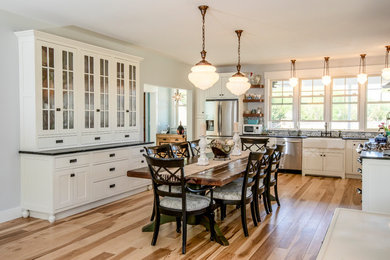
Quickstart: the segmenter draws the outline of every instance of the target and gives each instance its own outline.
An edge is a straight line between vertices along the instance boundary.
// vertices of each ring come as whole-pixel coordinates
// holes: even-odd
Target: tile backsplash
[[[340,131],[342,132],[336,131],[331,131],[331,136],[334,137],[346,137],[367,138],[373,138],[378,135],[378,132],[366,132],[346,131]],[[269,130],[268,133],[270,135],[292,136],[294,136],[298,135],[298,131],[296,130],[290,131],[292,130]],[[300,132],[300,136],[309,136],[313,137],[317,136],[321,136],[321,131],[315,130],[317,131],[305,130],[301,130]]]

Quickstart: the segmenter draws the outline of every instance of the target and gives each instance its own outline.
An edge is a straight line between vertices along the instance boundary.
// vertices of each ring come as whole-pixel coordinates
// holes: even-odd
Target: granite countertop
[[[281,135],[274,135],[252,134],[244,134],[240,136],[243,137],[259,137],[282,138],[298,138],[302,139],[309,138],[330,138],[334,139],[351,140],[368,140],[368,138],[358,137],[338,137],[320,136],[304,136],[306,135],[301,136],[297,136]]]
[[[100,150],[113,149],[117,148],[135,146],[142,145],[146,145],[153,144],[153,142],[149,142],[138,141],[134,142],[125,142],[106,144],[96,145],[90,146],[86,146],[70,148],[58,149],[52,150],[34,151],[24,150],[20,150],[19,153],[24,154],[46,155],[51,156],[70,154],[84,152],[96,151]]]
[[[382,152],[376,151],[362,151],[360,155],[361,158],[364,159],[383,159],[390,160],[390,155],[386,155]]]

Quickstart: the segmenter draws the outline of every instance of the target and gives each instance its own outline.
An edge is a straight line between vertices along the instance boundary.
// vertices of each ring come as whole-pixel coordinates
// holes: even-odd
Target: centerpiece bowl
[[[234,145],[234,141],[230,139],[224,139],[226,140],[220,139],[215,139],[211,141],[210,146],[214,155],[214,158],[217,159],[221,159],[223,160],[230,159],[230,154],[233,150]]]

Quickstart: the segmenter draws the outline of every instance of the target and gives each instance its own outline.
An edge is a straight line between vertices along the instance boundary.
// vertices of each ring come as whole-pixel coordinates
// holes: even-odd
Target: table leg
[[[188,219],[187,224],[194,225],[202,225],[207,229],[205,230],[210,231],[210,224],[209,219],[205,216],[189,216]],[[215,241],[220,244],[224,246],[225,246],[229,245],[229,241],[225,238],[218,225],[215,222],[214,226],[215,234]],[[174,216],[170,216],[162,214],[161,213],[160,224],[170,223],[172,222],[176,223],[176,217]],[[142,228],[142,232],[153,232],[154,230],[155,222],[146,225]]]

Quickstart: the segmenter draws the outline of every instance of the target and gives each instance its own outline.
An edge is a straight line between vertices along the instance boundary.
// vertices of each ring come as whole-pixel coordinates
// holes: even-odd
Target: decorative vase
[[[177,134],[182,135],[184,134],[184,127],[182,125],[181,120],[180,123],[177,129]]]

